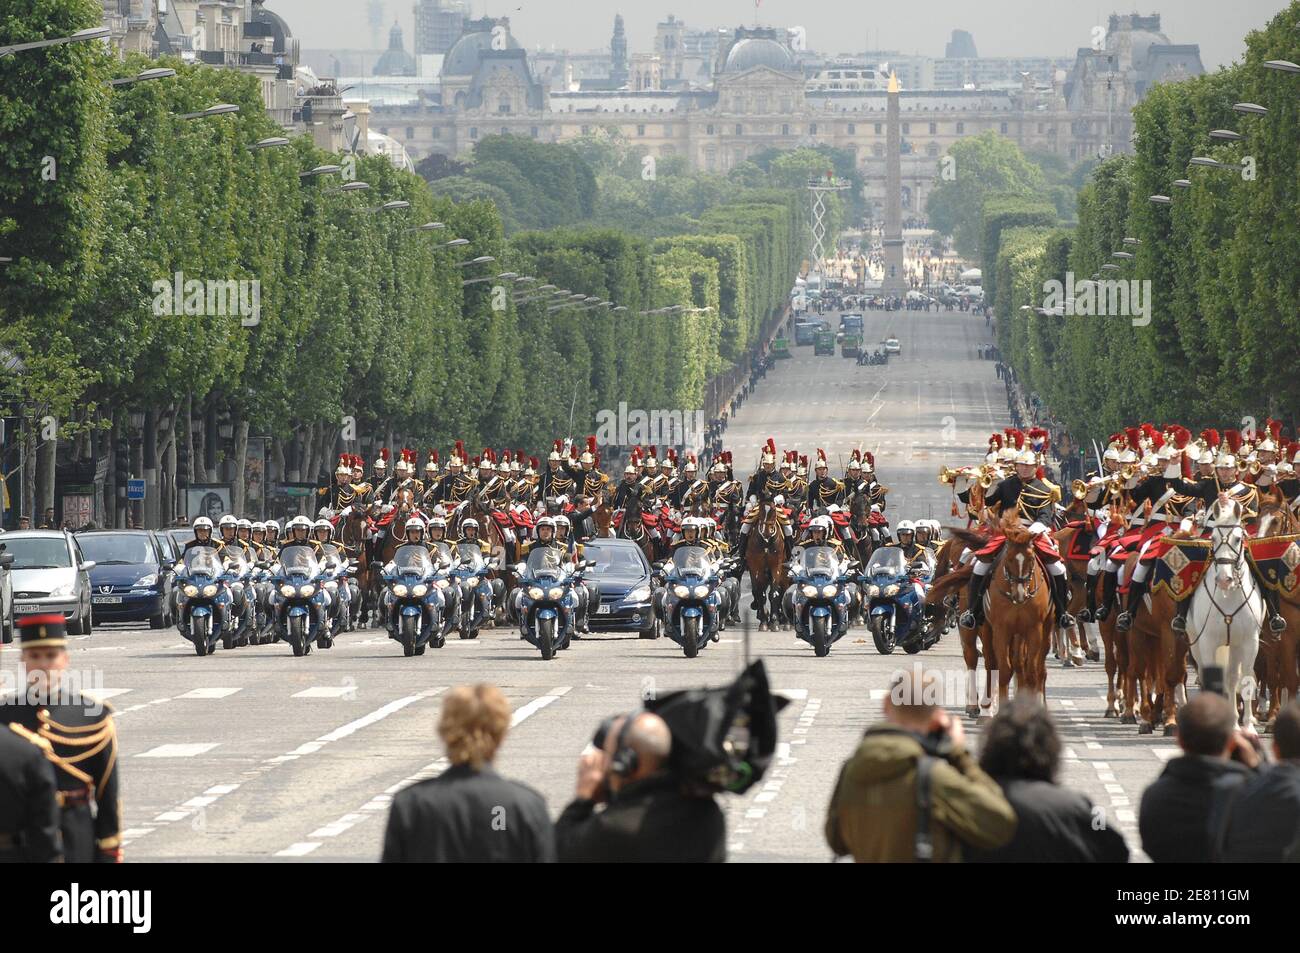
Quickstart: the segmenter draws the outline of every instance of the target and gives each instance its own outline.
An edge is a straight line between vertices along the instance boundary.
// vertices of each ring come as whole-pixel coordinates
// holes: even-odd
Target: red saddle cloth
[[[509,513],[501,510],[491,510],[490,514],[493,520],[502,528],[512,528],[514,525],[514,521]]]
[[[530,530],[534,527],[535,523],[534,517],[531,511],[526,509],[511,511],[512,522],[516,528]]]
[[[1067,523],[1065,528],[1074,528],[1076,532],[1071,539],[1068,550],[1063,554],[1066,559],[1087,561],[1096,553],[1095,538],[1091,521],[1075,520]]]
[[[1061,555],[1050,533],[1041,533],[1033,537],[1033,550],[1038,557],[1047,562],[1060,560]],[[1002,548],[1006,541],[1006,536],[1002,534],[996,534],[980,549],[974,554],[978,557],[993,556]]]

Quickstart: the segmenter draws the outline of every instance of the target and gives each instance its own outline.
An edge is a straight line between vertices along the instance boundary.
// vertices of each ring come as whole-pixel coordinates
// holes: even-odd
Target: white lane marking
[[[127,688],[118,688],[116,689],[100,689],[88,690],[83,693],[85,696],[97,701],[105,701],[129,692],[133,691],[133,689]]]
[[[439,776],[451,765],[445,756],[421,768],[414,774],[392,785],[380,794],[376,795],[356,810],[343,815],[338,819],[315,830],[307,836],[312,840],[296,843],[278,852],[274,856],[300,856],[318,848],[323,839],[337,837],[374,814],[388,809],[394,795],[410,785]],[[566,695],[573,689],[570,685],[556,688],[516,709],[512,717],[512,728]]]
[[[356,692],[356,686],[342,685],[344,686],[317,686],[295,693],[290,697],[297,698],[339,698]]]
[[[1179,756],[1182,752],[1178,746],[1157,746],[1149,749],[1154,757],[1162,762],[1166,762],[1172,758]]]
[[[792,755],[793,746],[806,744],[806,737],[798,737],[789,742],[783,742],[778,744],[764,784],[748,802],[736,807],[744,807],[743,820],[756,822],[766,818],[771,803],[775,801],[798,759]],[[822,703],[820,699],[808,697],[808,689],[785,689],[780,692],[788,697],[803,698],[804,705],[799,714],[796,726],[793,730],[793,735],[806,735],[820,710]],[[753,832],[755,825],[728,823],[734,835],[748,834]],[[733,840],[728,845],[728,852],[732,854],[744,853],[745,841]]]
[[[204,810],[221,797],[232,792],[245,783],[265,774],[280,764],[320,750],[328,744],[346,737],[385,718],[415,702],[437,695],[446,690],[446,686],[439,686],[416,694],[397,699],[362,717],[345,724],[312,742],[303,745],[286,755],[265,759],[256,767],[243,773],[240,782],[221,784],[210,787],[204,793],[213,799],[204,807],[190,807],[183,803],[155,818],[156,823],[162,824],[185,819],[198,811]],[[186,747],[190,746],[165,745],[161,748]],[[140,756],[159,756],[148,753]]]
[[[218,747],[220,743],[173,743],[161,745],[135,756],[139,758],[179,758],[194,757],[208,752]]]
[[[179,699],[210,700],[223,699],[235,694],[242,690],[241,688],[229,687],[206,687],[193,690],[175,697]]]

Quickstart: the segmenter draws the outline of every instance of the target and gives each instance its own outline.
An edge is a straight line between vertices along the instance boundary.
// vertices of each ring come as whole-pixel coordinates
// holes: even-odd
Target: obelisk
[[[882,290],[885,295],[901,297],[908,291],[904,268],[904,241],[902,232],[901,159],[901,131],[899,93],[900,89],[896,73],[891,71],[887,91],[887,117],[885,230],[883,240],[885,271]]]

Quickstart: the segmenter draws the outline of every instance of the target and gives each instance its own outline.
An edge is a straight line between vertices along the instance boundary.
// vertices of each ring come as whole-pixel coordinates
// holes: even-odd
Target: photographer
[[[606,722],[593,741],[593,748],[580,756],[575,797],[558,819],[555,828],[558,858],[562,862],[725,862],[725,818],[712,795],[688,793],[668,765],[673,743],[670,728],[659,715],[641,711]]]
[[[1236,707],[1215,691],[1203,690],[1177,711],[1177,740],[1184,754],[1169,761],[1160,777],[1143,792],[1138,823],[1144,850],[1153,862],[1209,862],[1212,858],[1211,829],[1214,816],[1233,788],[1250,779],[1261,760],[1250,740],[1238,729]]]
[[[886,724],[870,728],[841,770],[830,804],[825,827],[826,840],[837,857],[850,853],[856,862],[962,861],[965,846],[990,850],[1009,842],[1016,829],[1016,816],[996,783],[981,770],[964,744],[963,726],[940,705],[941,683],[937,677],[916,667],[912,671],[896,673],[883,706]]]
[[[1217,848],[1216,859],[1232,863],[1300,861],[1300,702],[1291,701],[1276,718],[1272,748],[1276,763],[1260,770],[1259,774],[1237,789],[1216,830]]]

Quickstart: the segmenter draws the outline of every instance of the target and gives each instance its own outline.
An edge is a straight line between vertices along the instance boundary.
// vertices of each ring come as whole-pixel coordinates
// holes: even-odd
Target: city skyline
[[[1175,43],[1199,44],[1206,69],[1214,70],[1242,56],[1245,34],[1264,25],[1281,7],[1275,0],[1245,0],[1230,7],[1207,0],[1186,0],[1136,11],[1112,3],[1087,5],[1029,0],[986,0],[977,11],[957,0],[933,0],[924,17],[897,19],[886,24],[869,18],[858,5],[824,0],[816,5],[790,0],[763,0],[758,17],[764,25],[804,26],[809,47],[830,55],[887,49],[904,54],[941,57],[954,29],[972,33],[980,57],[1049,56],[1068,55],[1090,43],[1092,26],[1104,25],[1111,13],[1160,13],[1163,32]],[[630,52],[652,49],[655,25],[674,13],[692,29],[730,28],[754,24],[754,5],[748,0],[696,0],[689,8],[667,2],[654,6],[592,0],[571,0],[562,5],[513,0],[498,4],[472,0],[473,15],[509,16],[513,35],[527,48],[586,50],[609,47],[615,14],[624,16]],[[365,48],[357,39],[368,35],[368,5],[352,0],[268,0],[267,7],[284,16],[305,48]],[[409,51],[413,34],[413,1],[384,0],[384,38],[393,21],[401,25]],[[999,23],[1015,23],[1014,32],[997,28]]]

